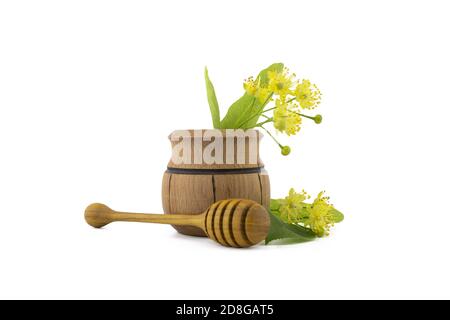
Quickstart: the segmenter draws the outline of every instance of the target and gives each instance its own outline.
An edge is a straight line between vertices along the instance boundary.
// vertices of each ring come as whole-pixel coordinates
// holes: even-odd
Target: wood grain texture
[[[261,189],[262,199],[261,203],[268,211],[270,207],[270,193],[271,195],[270,186],[270,181],[269,176],[266,170],[262,170],[262,171],[259,175],[260,182],[261,186]]]
[[[267,236],[270,226],[270,218],[266,209],[256,202],[246,199],[229,199],[216,202],[200,214],[153,214],[135,213],[114,211],[105,205],[98,203],[92,204],[85,209],[85,219],[88,224],[96,228],[100,228],[112,222],[118,221],[169,224],[180,226],[191,226],[203,231],[210,238],[225,246],[236,247],[248,247],[260,243]]]
[[[231,219],[231,225],[229,228],[233,234],[234,238],[236,242],[239,247],[246,247],[250,245],[248,238],[246,233],[241,232],[245,224],[246,213],[247,213],[251,205],[247,202],[242,202],[238,204],[238,205]]]
[[[222,169],[229,169],[256,168],[255,173],[234,172],[225,174],[207,171],[206,173],[192,172],[184,173],[176,172],[172,169],[172,173],[166,172],[163,177],[162,190],[162,199],[165,214],[185,214],[202,212],[216,201],[228,199],[249,199],[261,204],[268,210],[270,203],[270,182],[266,171],[262,169],[263,164],[259,157],[259,145],[262,135],[258,130],[253,130],[253,137],[235,138],[233,143],[235,157],[237,153],[239,140],[245,143],[246,160],[250,151],[253,147],[249,147],[251,138],[256,143],[257,161],[252,163],[239,164],[236,156],[231,164],[208,164],[204,163],[196,164],[174,164],[171,159],[168,165],[169,168],[181,169],[180,171],[187,169],[195,171],[201,169],[211,170]],[[194,137],[194,130],[174,131],[169,137],[173,147],[179,143],[180,137],[186,138],[197,139],[197,143],[192,143],[190,162],[194,160],[194,147],[203,148],[212,141],[202,141],[202,137]],[[206,236],[204,232],[198,228],[187,226],[173,226],[177,231],[186,235],[201,236]],[[231,234],[224,229],[224,234],[217,235],[213,234],[211,236],[230,245],[241,245],[245,239],[238,244]],[[223,153],[225,162],[227,143],[223,137]],[[231,221],[216,221],[215,223],[231,224]],[[214,130],[200,130],[200,134]],[[233,206],[227,207],[223,210],[232,210]],[[211,218],[215,217],[213,211]],[[226,219],[226,215],[221,218]]]
[[[162,198],[163,210],[165,213],[169,213],[172,211],[170,207],[170,185],[172,173],[165,172],[163,176],[162,187]]]
[[[181,214],[198,213],[203,211],[216,201],[230,199],[249,199],[261,204],[267,209],[269,209],[270,201],[270,184],[268,175],[256,173],[248,174],[192,175],[186,174],[172,174],[166,173],[163,178],[162,196],[164,212],[167,214]],[[177,231],[183,234],[197,236],[206,236],[203,231],[191,226],[173,226]],[[229,240],[230,236],[224,238]]]
[[[220,200],[234,198],[250,199],[259,203],[262,203],[262,198],[260,182],[258,172],[253,174],[233,174],[215,175],[215,192],[216,200]]]
[[[215,202],[211,175],[195,175],[175,174],[171,174],[169,189],[169,198],[170,200],[169,211],[163,211],[169,214],[194,214],[201,213],[213,203]],[[195,236],[206,236],[203,231],[197,228],[189,226],[185,227],[173,226],[179,233]]]
[[[224,241],[226,242],[228,246],[235,247],[239,247],[239,245],[236,239],[236,237],[233,233],[232,226],[232,222],[233,214],[235,213],[238,206],[241,201],[236,199],[230,201],[225,209],[226,211],[224,215],[224,217],[222,221],[222,228]]]

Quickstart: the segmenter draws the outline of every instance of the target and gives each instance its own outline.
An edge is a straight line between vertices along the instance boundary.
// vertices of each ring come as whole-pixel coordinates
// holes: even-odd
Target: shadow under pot
[[[172,156],[163,177],[162,188],[162,201],[165,214],[197,214],[202,212],[216,201],[227,199],[248,199],[258,202],[269,210],[270,198],[270,184],[268,175],[259,156],[259,149],[260,141],[263,136],[258,130],[225,129],[227,130],[177,130],[169,135],[172,147]],[[204,232],[199,228],[187,226],[172,226],[180,233],[193,236],[206,236]],[[231,203],[225,210],[234,210]]]

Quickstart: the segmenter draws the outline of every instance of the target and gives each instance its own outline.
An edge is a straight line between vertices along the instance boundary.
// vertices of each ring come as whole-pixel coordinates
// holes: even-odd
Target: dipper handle
[[[96,228],[100,228],[112,222],[117,221],[142,222],[178,225],[187,225],[197,227],[201,229],[213,240],[223,245],[240,248],[249,247],[259,243],[267,236],[270,226],[270,218],[268,213],[264,207],[252,200],[238,199],[227,199],[218,201],[210,206],[204,213],[191,215],[171,214],[150,214],[119,212],[113,210],[105,205],[97,203],[92,204],[86,208],[85,213],[86,222],[90,225]]]
[[[129,222],[138,222],[153,223],[179,225],[188,225],[198,227],[203,229],[204,221],[203,214],[194,215],[168,214],[152,214],[134,213],[114,211],[104,204],[95,203],[88,206],[85,211],[85,219],[88,224],[96,228],[101,228],[112,222],[120,221]]]

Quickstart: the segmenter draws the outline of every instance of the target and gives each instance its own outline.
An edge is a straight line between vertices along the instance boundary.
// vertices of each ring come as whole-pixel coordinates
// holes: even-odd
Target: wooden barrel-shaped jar
[[[259,147],[262,134],[256,130],[225,129],[227,130],[178,130],[169,135],[172,146],[172,156],[163,177],[162,188],[162,198],[164,213],[169,214],[200,214],[216,201],[233,198],[249,199],[258,202],[268,209],[270,201],[270,185],[269,178],[259,157]],[[206,236],[203,231],[195,227],[183,226],[173,226],[177,231],[183,234],[194,236]]]

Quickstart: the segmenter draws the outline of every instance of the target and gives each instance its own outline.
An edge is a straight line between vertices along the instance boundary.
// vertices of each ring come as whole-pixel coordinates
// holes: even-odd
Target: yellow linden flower
[[[275,108],[273,114],[273,120],[274,126],[278,131],[286,133],[288,136],[297,134],[296,133],[300,130],[301,118],[296,112],[295,114],[296,105],[287,103],[279,98],[275,102]]]
[[[268,88],[258,87],[258,89],[255,94],[255,97],[260,101],[258,102],[263,103],[265,102],[269,99],[270,91]]]
[[[258,87],[253,77],[249,77],[249,78],[245,80],[243,85],[245,90],[247,93],[248,94],[254,96],[258,88]]]
[[[281,72],[272,71],[268,71],[268,78],[269,80],[268,85],[268,89],[276,95],[278,95],[283,98],[290,94],[292,86],[295,84],[295,75],[290,75],[288,69],[284,68]]]
[[[303,222],[306,227],[310,227],[312,231],[320,237],[329,235],[330,228],[334,225],[333,221],[333,217],[330,210],[334,207],[329,203],[329,197],[323,197],[324,192],[320,192],[317,197],[314,201],[311,206],[307,206],[306,209],[308,213],[308,216]]]
[[[299,222],[301,209],[305,207],[304,200],[311,198],[303,189],[301,193],[294,192],[296,191],[292,188],[291,188],[287,197],[284,198],[281,202],[279,210],[281,218],[286,221],[290,223],[295,223]]]
[[[266,102],[269,97],[270,93],[269,89],[268,88],[260,87],[259,82],[260,81],[256,82],[253,78],[252,76],[244,81],[244,85],[243,85],[246,92],[248,94],[255,97],[261,103],[262,103]]]
[[[296,97],[296,98],[300,105],[304,109],[314,109],[320,104],[321,100],[321,93],[317,86],[313,84],[308,80],[304,79],[302,82],[297,85],[293,93]]]

